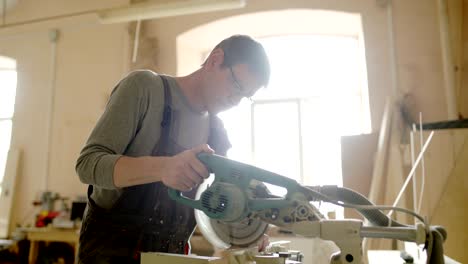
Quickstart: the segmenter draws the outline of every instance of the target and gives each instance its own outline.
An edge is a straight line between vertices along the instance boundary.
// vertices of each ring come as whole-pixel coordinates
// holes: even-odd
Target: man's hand
[[[263,236],[257,241],[258,251],[261,252],[265,251],[268,246],[270,245],[269,236],[265,234],[263,234]]]
[[[187,150],[169,158],[164,165],[163,174],[161,180],[168,187],[181,191],[189,191],[193,188],[202,183],[204,179],[209,178],[209,172],[203,163],[198,159],[196,155],[201,152],[205,152],[213,154],[214,150],[210,148],[206,143],[189,150]]]

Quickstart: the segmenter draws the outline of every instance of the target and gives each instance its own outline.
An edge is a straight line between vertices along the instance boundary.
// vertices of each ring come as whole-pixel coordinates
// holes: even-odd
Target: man
[[[219,42],[199,69],[187,76],[179,77],[160,75],[150,71],[135,71],[122,80],[114,89],[105,111],[94,128],[76,163],[76,170],[82,182],[88,185],[88,205],[81,228],[78,263],[138,263],[139,252],[152,251],[178,253],[187,253],[188,241],[196,225],[192,209],[171,200],[167,192],[168,187],[183,191],[186,196],[193,197],[196,188],[209,174],[206,168],[195,156],[200,151],[225,155],[230,145],[221,122],[215,114],[237,105],[243,97],[250,97],[261,87],[267,85],[270,73],[268,58],[261,44],[246,35],[236,35]]]

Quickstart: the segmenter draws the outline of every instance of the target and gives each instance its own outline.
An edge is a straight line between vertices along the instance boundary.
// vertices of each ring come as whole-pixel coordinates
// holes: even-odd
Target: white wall
[[[61,1],[21,1],[18,5],[6,18],[6,25],[0,28],[0,54],[17,60],[18,82],[11,146],[22,150],[22,155],[17,176],[17,186],[12,217],[12,224],[31,223],[37,211],[33,209],[32,201],[39,198],[40,192],[47,189],[73,199],[78,195],[86,195],[86,186],[80,183],[74,169],[75,161],[92,127],[103,110],[110,92],[117,81],[124,75],[127,65],[127,55],[128,37],[126,24],[101,25],[93,15],[80,15],[69,18],[67,14],[80,12],[93,9],[125,4],[126,1],[82,1],[73,4],[66,4]],[[51,29],[58,29],[59,35],[55,51],[56,55],[55,69],[52,59],[53,47],[48,35]],[[52,114],[48,111],[54,97]],[[52,16],[61,18],[53,20],[45,19]],[[51,117],[51,131],[47,128]],[[49,160],[49,169],[47,170],[47,160]],[[51,133],[49,150],[49,132]],[[36,19],[41,21],[31,22]]]

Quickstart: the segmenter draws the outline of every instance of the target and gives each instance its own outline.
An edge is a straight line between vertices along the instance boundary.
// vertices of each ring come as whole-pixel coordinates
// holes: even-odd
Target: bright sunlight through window
[[[10,144],[12,125],[17,81],[16,63],[14,60],[0,56],[0,184],[3,180],[4,174]],[[0,194],[1,192],[1,184],[0,185]]]
[[[249,163],[294,179],[305,185],[342,185],[340,136],[369,133],[371,128],[364,51],[357,37],[309,35],[264,38],[260,40],[264,46],[269,57],[272,71],[269,86],[261,90],[252,98],[252,102],[244,99],[238,107],[220,114],[225,123],[233,147],[228,154],[229,158]],[[283,189],[273,186],[269,186],[272,192],[284,196]]]

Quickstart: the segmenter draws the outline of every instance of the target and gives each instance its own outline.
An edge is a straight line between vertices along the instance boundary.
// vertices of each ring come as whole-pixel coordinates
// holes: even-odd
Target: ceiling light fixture
[[[141,3],[133,4],[127,7],[111,9],[97,12],[101,22],[107,24],[159,18],[184,15],[194,14],[198,13],[218,11],[234,9],[245,7],[246,3],[246,0],[188,0],[186,1],[181,1],[169,3],[157,3],[154,1],[150,1]]]

